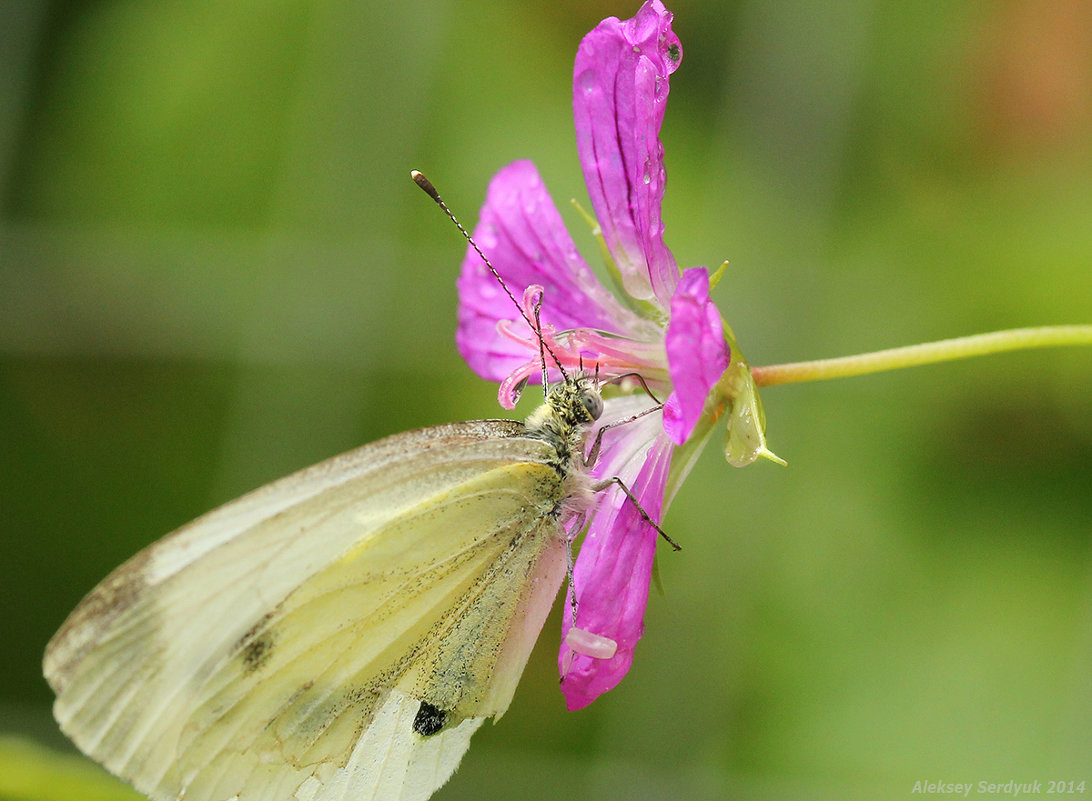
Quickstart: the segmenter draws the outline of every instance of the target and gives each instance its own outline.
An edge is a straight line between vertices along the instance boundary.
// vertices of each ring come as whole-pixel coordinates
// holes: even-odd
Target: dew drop
[[[511,391],[511,395],[513,402],[518,402],[526,388],[529,381],[529,377],[525,377],[514,386]]]
[[[596,89],[596,75],[594,70],[588,69],[581,73],[576,80],[577,85],[580,91],[585,94],[592,94]]]

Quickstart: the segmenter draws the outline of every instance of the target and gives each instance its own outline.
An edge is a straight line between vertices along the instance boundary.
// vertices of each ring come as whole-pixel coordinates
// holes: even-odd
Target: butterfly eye
[[[597,420],[601,415],[603,411],[603,401],[600,395],[596,393],[584,393],[581,398],[582,404],[590,416],[591,420]]]

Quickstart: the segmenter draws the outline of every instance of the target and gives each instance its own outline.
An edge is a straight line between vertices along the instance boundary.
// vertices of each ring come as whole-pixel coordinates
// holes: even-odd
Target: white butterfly
[[[451,776],[482,720],[503,714],[567,569],[565,519],[581,510],[596,487],[584,466],[585,431],[603,410],[595,380],[580,374],[557,384],[526,424],[508,420],[478,421],[427,428],[389,437],[274,482],[201,517],[135,555],[98,585],[73,612],[47,647],[43,671],[57,695],[53,711],[63,730],[81,749],[153,799],[197,801],[425,799]]]

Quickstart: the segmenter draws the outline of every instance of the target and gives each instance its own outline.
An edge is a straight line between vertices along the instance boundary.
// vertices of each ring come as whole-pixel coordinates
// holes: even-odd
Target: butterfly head
[[[594,376],[583,373],[578,373],[551,387],[547,397],[547,403],[558,416],[575,426],[589,424],[600,418],[604,407],[603,400],[598,387],[598,381]]]
[[[546,402],[533,412],[526,421],[528,435],[546,440],[558,450],[560,465],[568,465],[575,454],[580,454],[588,426],[600,417],[603,411],[603,401],[598,388],[598,382],[595,377],[581,372],[566,376],[564,380],[552,386],[547,393]]]

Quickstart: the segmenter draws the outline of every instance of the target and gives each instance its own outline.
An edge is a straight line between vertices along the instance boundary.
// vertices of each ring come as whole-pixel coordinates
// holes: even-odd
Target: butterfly
[[[566,524],[586,511],[604,485],[589,474],[586,453],[587,432],[604,408],[595,376],[564,373],[528,421],[484,420],[437,426],[394,435],[290,475],[208,513],[136,554],[90,591],[46,647],[43,672],[57,696],[53,711],[62,729],[79,748],[156,801],[301,801],[425,799],[451,776],[483,720],[503,714],[571,562]],[[612,642],[577,629],[590,654]]]

